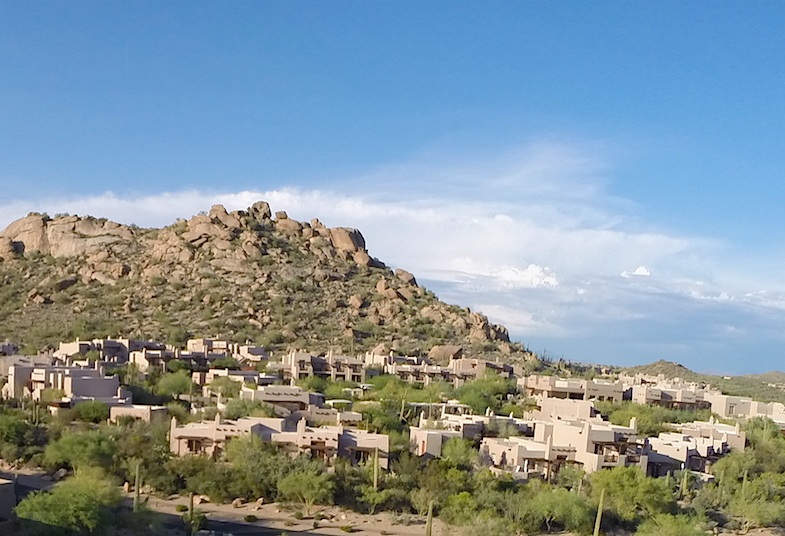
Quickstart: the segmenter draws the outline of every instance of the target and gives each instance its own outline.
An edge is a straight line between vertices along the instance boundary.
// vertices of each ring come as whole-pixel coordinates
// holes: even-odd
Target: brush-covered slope
[[[0,236],[0,334],[22,344],[27,351],[75,337],[127,336],[181,342],[188,336],[220,336],[240,341],[251,340],[277,350],[291,346],[317,351],[333,348],[356,352],[382,344],[402,352],[426,352],[436,344],[456,344],[480,354],[505,353],[523,359],[528,357],[519,344],[510,343],[506,328],[489,323],[484,315],[440,302],[434,294],[419,286],[413,275],[404,270],[391,270],[368,254],[362,234],[357,229],[324,227],[317,219],[299,223],[280,211],[273,216],[268,203],[258,202],[247,210],[228,212],[220,204],[201,214],[160,229],[142,229],[92,217],[62,216],[52,218],[35,212],[9,225]]]

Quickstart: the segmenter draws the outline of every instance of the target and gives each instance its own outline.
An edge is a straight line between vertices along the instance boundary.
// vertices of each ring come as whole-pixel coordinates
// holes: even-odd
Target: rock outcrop
[[[37,252],[55,257],[71,257],[101,250],[108,245],[133,239],[133,233],[130,228],[107,220],[100,220],[91,217],[81,218],[77,216],[69,216],[53,219],[41,214],[32,213],[27,216],[10,224],[0,235],[0,239],[10,240],[16,250],[23,252]]]
[[[440,302],[434,295],[418,285],[415,276],[402,268],[392,271],[369,254],[361,231],[345,227],[327,227],[319,220],[297,221],[281,210],[273,214],[268,203],[259,201],[246,210],[227,211],[223,205],[213,205],[209,211],[160,229],[142,229],[92,217],[66,216],[52,218],[35,212],[14,222],[0,233],[0,280],[4,281],[7,296],[16,296],[19,308],[6,307],[2,326],[21,343],[56,344],[57,326],[64,328],[63,338],[77,336],[74,326],[79,326],[81,336],[130,336],[165,339],[184,334],[257,340],[274,349],[296,344],[315,350],[336,346],[366,350],[382,345],[400,352],[425,352],[434,344],[441,345],[440,356],[450,348],[493,348],[516,351],[505,328],[491,323],[483,315]],[[31,331],[30,326],[49,327]]]

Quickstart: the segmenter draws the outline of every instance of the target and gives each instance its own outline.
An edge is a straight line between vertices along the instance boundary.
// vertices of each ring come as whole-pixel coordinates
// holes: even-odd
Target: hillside
[[[124,335],[180,343],[190,336],[215,336],[254,341],[276,351],[291,346],[320,352],[330,348],[359,351],[382,344],[403,353],[427,352],[434,344],[456,344],[481,355],[507,354],[514,361],[532,357],[518,344],[510,343],[506,328],[488,322],[484,315],[440,302],[434,294],[418,285],[413,274],[401,269],[393,271],[369,255],[362,234],[357,229],[324,227],[317,218],[305,223],[288,218],[284,211],[273,215],[268,204],[262,201],[243,211],[228,212],[219,204],[204,213],[159,229],[143,229],[97,218],[64,215],[53,218],[35,212],[9,225],[0,235],[0,338],[9,337],[29,352],[65,339]]]
[[[678,363],[665,360],[660,360],[652,363],[623,369],[625,373],[632,374],[642,373],[640,374],[657,375],[662,374],[668,378],[681,378],[690,381],[697,381],[698,374]]]

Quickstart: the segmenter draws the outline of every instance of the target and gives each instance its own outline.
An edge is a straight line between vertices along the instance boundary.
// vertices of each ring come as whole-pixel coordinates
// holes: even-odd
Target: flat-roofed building
[[[534,426],[534,440],[544,444],[551,441],[554,446],[575,448],[575,462],[580,463],[587,474],[601,469],[622,466],[638,466],[645,470],[647,466],[647,459],[642,447],[637,441],[637,425],[633,417],[629,427],[614,425],[600,419],[580,420],[571,421],[565,420],[554,420],[547,422],[536,422]]]
[[[623,397],[623,389],[621,384],[611,380],[597,379],[593,380],[581,379],[566,379],[552,376],[531,375],[518,379],[518,387],[529,396],[544,398],[555,398],[581,400],[609,401],[620,402]]]
[[[293,381],[310,377],[317,377],[333,381],[343,380],[343,381],[359,383],[365,381],[365,367],[363,358],[336,354],[330,350],[326,355],[321,356],[298,350],[293,350],[282,358],[280,362],[268,362],[266,370],[272,374],[277,374],[284,380]]]
[[[429,428],[415,427],[410,427],[409,432],[409,437],[410,451],[417,456],[436,457],[440,457],[444,443],[451,438],[463,438],[462,432],[455,430]]]
[[[526,479],[536,477],[548,479],[557,474],[562,467],[576,463],[576,448],[571,446],[555,446],[550,438],[545,443],[524,437],[511,437],[507,438],[484,438],[480,447],[481,457],[486,458],[495,467],[511,472],[516,479]]]
[[[105,403],[110,406],[131,404],[131,394],[120,385],[119,377],[115,375],[105,375],[102,366],[97,362],[93,368],[86,368],[63,366],[37,366],[13,365],[9,367],[8,381],[2,388],[3,397],[9,398],[41,400],[46,391],[58,395],[48,403],[53,407],[70,407],[82,401],[95,400]]]
[[[225,448],[227,441],[232,438],[254,434],[263,440],[269,442],[273,434],[284,430],[285,423],[284,419],[270,418],[246,417],[235,420],[222,420],[218,413],[214,420],[178,425],[175,418],[171,419],[169,438],[171,452],[180,456],[191,454],[196,455],[203,455],[214,458],[218,458]]]
[[[283,451],[295,455],[308,452],[311,456],[322,460],[330,466],[338,456],[357,463],[370,459],[378,454],[379,466],[387,470],[389,463],[389,436],[382,434],[377,434],[342,426],[309,427],[303,419],[293,426],[284,419],[244,417],[234,421],[222,420],[219,413],[214,420],[187,424],[180,426],[172,419],[170,430],[170,451],[177,455],[204,455],[216,458],[225,450],[227,442],[233,438],[253,434],[277,446]]]
[[[307,409],[310,405],[321,406],[324,404],[324,395],[307,391],[297,386],[273,385],[260,386],[253,388],[243,385],[240,392],[240,398],[244,400],[250,400],[262,402],[285,408],[290,412],[298,411]]]
[[[582,400],[551,398],[543,398],[538,400],[537,407],[524,413],[525,420],[546,421],[557,419],[576,420],[584,420],[593,419],[599,416],[599,412],[595,408],[593,400]]]
[[[110,422],[115,423],[120,419],[124,417],[150,422],[154,420],[162,420],[167,418],[169,413],[166,406],[148,405],[126,405],[122,406],[112,406],[110,409]]]
[[[515,377],[520,371],[516,371],[513,365],[476,358],[471,358],[461,357],[459,358],[451,359],[447,367],[453,379],[453,383],[459,386],[467,381],[470,381],[482,378],[488,373],[495,374],[502,378],[506,379]]]

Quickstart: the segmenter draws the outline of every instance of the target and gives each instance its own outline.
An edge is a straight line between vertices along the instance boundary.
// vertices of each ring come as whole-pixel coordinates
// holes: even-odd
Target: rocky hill
[[[680,378],[689,381],[698,381],[698,374],[678,363],[665,360],[660,360],[655,362],[623,369],[625,373],[632,374],[641,373],[656,376],[662,374],[667,378]]]
[[[267,202],[258,202],[247,210],[227,212],[222,205],[213,206],[210,211],[159,229],[143,229],[102,219],[66,215],[53,218],[35,212],[9,225],[0,235],[0,336],[15,340],[29,351],[64,339],[123,335],[181,343],[187,336],[219,336],[242,341],[251,340],[273,349],[297,347],[319,352],[331,348],[357,352],[381,344],[404,353],[426,352],[436,344],[459,344],[467,351],[484,354],[505,354],[522,359],[532,357],[517,344],[510,342],[506,328],[491,323],[481,314],[440,302],[435,295],[418,285],[413,274],[401,269],[393,271],[369,254],[362,234],[357,229],[325,227],[317,218],[305,223],[288,218],[284,211],[273,215]]]

